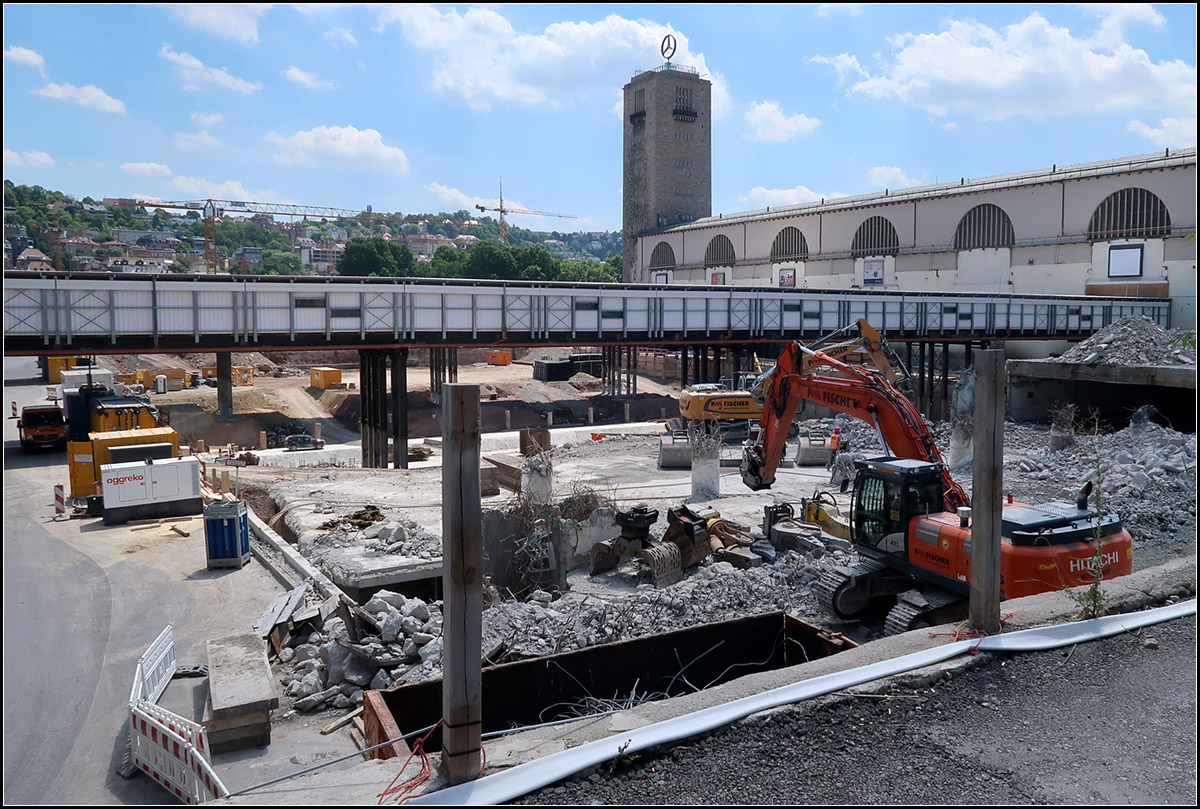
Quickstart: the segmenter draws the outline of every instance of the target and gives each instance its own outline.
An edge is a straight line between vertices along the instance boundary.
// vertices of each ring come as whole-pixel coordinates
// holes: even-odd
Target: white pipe
[[[845,671],[817,677],[636,729],[532,761],[468,783],[416,797],[405,803],[439,805],[502,804],[590,767],[614,759],[619,753],[629,753],[677,741],[721,727],[758,712],[800,701],[938,663],[975,648],[985,651],[1032,651],[1050,649],[1099,639],[1197,612],[1195,599],[1156,609],[986,637],[981,640],[965,640]]]

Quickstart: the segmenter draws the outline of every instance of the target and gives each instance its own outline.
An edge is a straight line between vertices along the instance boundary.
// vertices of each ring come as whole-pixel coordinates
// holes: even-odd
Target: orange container
[[[491,365],[498,365],[503,366],[510,365],[512,361],[512,355],[510,351],[487,351],[487,362]]]

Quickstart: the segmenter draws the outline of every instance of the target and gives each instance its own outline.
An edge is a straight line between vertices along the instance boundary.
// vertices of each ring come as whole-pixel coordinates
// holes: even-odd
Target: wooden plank
[[[318,732],[322,735],[327,735],[350,722],[357,717],[361,717],[363,710],[362,706],[359,707],[348,713],[342,717],[328,724]],[[361,722],[361,718],[358,720]]]
[[[480,474],[480,386],[454,383],[443,387],[443,555],[443,680],[442,701],[443,731],[442,767],[451,786],[478,778],[482,762],[481,736],[482,556]]]
[[[285,593],[278,596],[272,604],[264,613],[260,619],[258,626],[258,632],[261,637],[266,638],[271,632],[277,622],[278,614],[286,604],[289,597],[289,593]]]
[[[1002,497],[1003,437],[1005,402],[1004,352],[1001,348],[975,352],[973,476],[969,614],[971,626],[990,635],[1000,630],[1000,597]]]

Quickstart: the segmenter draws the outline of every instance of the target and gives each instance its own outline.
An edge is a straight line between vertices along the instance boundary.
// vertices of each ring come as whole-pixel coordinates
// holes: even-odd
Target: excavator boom
[[[800,400],[812,401],[858,418],[875,427],[888,450],[894,456],[943,464],[945,504],[948,510],[969,504],[965,492],[949,475],[928,425],[907,399],[879,374],[842,362],[819,351],[812,351],[793,341],[784,348],[768,380],[757,442],[745,444],[742,468],[743,481],[753,490],[768,488],[773,484],[789,426]],[[819,367],[822,372],[804,371],[804,367]],[[825,371],[833,371],[841,375],[835,376]]]

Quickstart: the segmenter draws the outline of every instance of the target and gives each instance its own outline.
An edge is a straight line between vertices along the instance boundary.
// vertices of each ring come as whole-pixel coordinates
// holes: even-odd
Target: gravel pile
[[[1077,431],[1072,444],[1058,451],[1053,451],[1049,426],[1005,423],[1005,444],[1004,491],[1020,501],[1033,503],[1051,500],[1074,502],[1080,489],[1090,481],[1099,492],[1102,510],[1118,514],[1133,538],[1137,566],[1139,549],[1154,551],[1194,542],[1196,522],[1196,435],[1178,432],[1151,422],[1143,411],[1128,428],[1112,433],[1085,433]],[[954,474],[959,483],[970,493],[973,472],[969,465]],[[949,428],[942,424],[934,428],[940,445],[944,441]],[[1089,502],[1095,506],[1095,493]]]
[[[1071,348],[1060,357],[1046,360],[1052,362],[1092,365],[1153,366],[1195,366],[1195,348],[1172,343],[1178,338],[1179,332],[1168,332],[1147,318],[1136,316],[1119,320]]]

